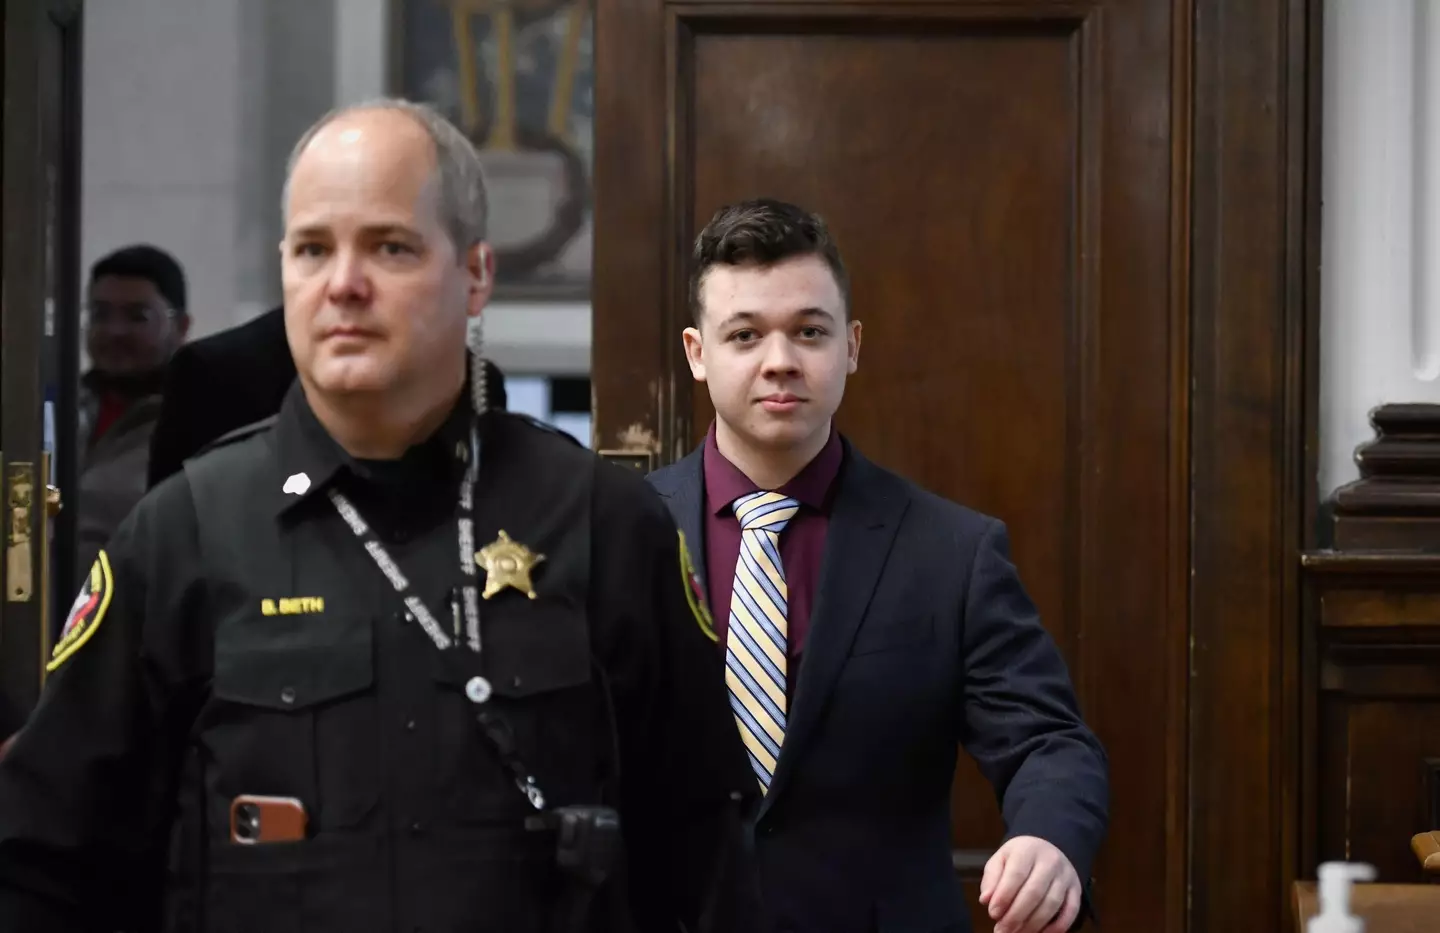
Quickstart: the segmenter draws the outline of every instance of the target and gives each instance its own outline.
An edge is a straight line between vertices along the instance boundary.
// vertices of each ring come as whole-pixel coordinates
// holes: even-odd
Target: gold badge
[[[487,577],[483,597],[487,600],[507,586],[525,593],[532,600],[537,598],[530,576],[532,569],[545,559],[544,555],[532,553],[526,546],[512,540],[505,531],[501,529],[498,539],[481,550],[475,556],[476,564],[486,571]]]

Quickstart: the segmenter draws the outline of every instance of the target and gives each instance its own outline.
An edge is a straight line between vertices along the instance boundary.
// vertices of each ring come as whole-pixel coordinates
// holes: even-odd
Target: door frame
[[[1189,728],[1189,887],[1194,892],[1188,918],[1191,930],[1263,929],[1294,930],[1291,884],[1297,879],[1301,813],[1301,626],[1300,555],[1315,526],[1318,365],[1321,105],[1323,4],[1320,0],[1196,0],[1191,231],[1190,471],[1191,537]]]
[[[46,492],[74,489],[77,471],[76,430],[80,327],[79,290],[79,199],[82,0],[3,0],[3,118],[0,122],[2,197],[0,203],[0,322],[5,338],[0,346],[0,453],[5,457],[0,494],[7,500],[6,559],[0,562],[0,687],[5,703],[21,711],[31,708],[42,686],[57,606],[67,605],[73,577],[74,509],[50,515],[57,504]],[[10,558],[14,516],[10,511],[11,477],[23,472],[31,489],[28,521],[22,523],[29,539],[30,599],[11,601]],[[53,386],[54,463],[45,451],[45,387]]]

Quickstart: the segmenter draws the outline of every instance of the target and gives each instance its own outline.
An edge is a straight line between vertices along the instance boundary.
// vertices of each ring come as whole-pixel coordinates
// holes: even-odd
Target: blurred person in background
[[[76,566],[87,572],[99,550],[146,491],[151,439],[159,415],[167,365],[184,341],[190,325],[185,274],[172,255],[152,245],[132,245],[105,256],[92,267],[88,287],[85,341],[92,368],[82,376],[79,403],[80,452]]]

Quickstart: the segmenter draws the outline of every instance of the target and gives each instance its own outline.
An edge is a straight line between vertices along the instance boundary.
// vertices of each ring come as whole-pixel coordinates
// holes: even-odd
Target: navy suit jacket
[[[958,746],[966,748],[995,789],[1009,834],[1036,836],[1056,844],[1086,881],[1108,823],[1108,766],[1103,748],[1081,718],[1065,663],[1019,580],[1003,523],[938,497],[863,458],[848,442],[830,519],[814,611],[782,750],[770,790],[755,814],[749,855],[765,916],[759,928],[782,933],[963,933],[970,929],[964,893],[952,863],[950,806]],[[692,548],[704,586],[704,480],[699,450],[650,476]]]

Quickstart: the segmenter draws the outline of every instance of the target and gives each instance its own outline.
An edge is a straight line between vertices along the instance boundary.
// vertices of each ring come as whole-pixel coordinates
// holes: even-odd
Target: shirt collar
[[[777,491],[811,509],[823,513],[828,512],[837,478],[844,458],[844,449],[841,437],[832,422],[829,436],[823,448],[805,467]],[[712,421],[705,441],[702,455],[707,508],[712,515],[725,514],[738,497],[761,490],[756,484],[718,450],[715,425]]]
[[[448,417],[430,438],[412,447],[395,464],[386,463],[383,470],[352,457],[330,436],[309,405],[300,383],[296,379],[284,399],[275,428],[278,475],[275,490],[277,513],[283,514],[310,500],[338,480],[366,485],[380,485],[391,480],[395,474],[413,474],[428,485],[438,479],[446,483],[457,482],[470,456],[470,431],[472,416],[467,385]]]

